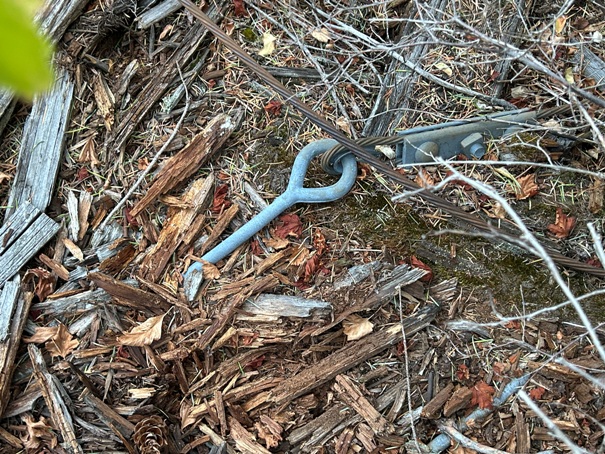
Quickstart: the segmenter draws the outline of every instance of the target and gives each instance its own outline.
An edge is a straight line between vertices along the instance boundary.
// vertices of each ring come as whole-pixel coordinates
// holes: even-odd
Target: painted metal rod
[[[202,260],[213,264],[223,259],[267,225],[288,208],[297,203],[322,203],[334,201],[343,197],[350,191],[355,182],[357,171],[357,163],[354,155],[348,155],[342,162],[342,174],[338,182],[328,187],[310,188],[304,188],[304,180],[309,165],[312,159],[335,146],[337,142],[332,139],[324,139],[312,143],[303,148],[297,156],[294,163],[286,191],[276,199],[267,207],[227,238],[203,256]],[[188,300],[193,301],[203,280],[202,263],[196,262],[190,266],[185,274],[184,290]]]

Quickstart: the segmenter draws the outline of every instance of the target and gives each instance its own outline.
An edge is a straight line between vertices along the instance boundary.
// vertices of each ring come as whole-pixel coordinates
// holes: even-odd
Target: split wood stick
[[[212,174],[206,178],[196,180],[191,187],[183,197],[183,201],[189,207],[179,211],[169,218],[164,225],[157,242],[148,254],[144,258],[139,271],[141,277],[156,283],[162,275],[173,254],[181,243],[182,240],[189,230],[198,213],[209,203],[209,196],[214,183],[214,178]]]
[[[203,131],[196,136],[186,147],[170,158],[167,161],[157,175],[147,193],[133,208],[130,213],[134,217],[141,213],[148,205],[161,195],[165,194],[185,181],[210,159],[213,155],[224,143],[240,122],[237,118],[233,118],[227,115],[221,114],[210,121]]]
[[[28,351],[32,364],[35,376],[41,389],[46,404],[50,412],[53,423],[55,427],[61,434],[68,452],[76,454],[84,453],[77,441],[73,424],[73,420],[66,403],[63,398],[66,393],[59,381],[55,376],[48,371],[44,358],[40,350],[33,344],[28,344]]]
[[[381,331],[369,335],[357,341],[350,343],[338,351],[324,358],[317,363],[303,370],[299,373],[279,384],[272,392],[268,400],[279,405],[284,404],[307,393],[346,371],[374,356],[401,340],[402,328],[408,338],[423,329],[431,323],[439,310],[439,306],[427,306],[414,315],[407,318],[401,322]]]

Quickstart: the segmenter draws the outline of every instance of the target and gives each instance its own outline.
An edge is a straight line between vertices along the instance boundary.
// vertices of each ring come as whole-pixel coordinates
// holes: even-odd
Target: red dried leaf
[[[495,389],[483,381],[479,381],[472,389],[472,396],[471,405],[478,405],[480,409],[485,409],[492,408],[493,400],[493,396],[495,393]]]
[[[473,188],[472,186],[465,182],[461,180],[457,179],[454,179],[450,181],[450,183],[461,187],[462,189],[467,190],[472,190]],[[446,173],[446,178],[448,178],[454,174],[453,172],[448,170]]]
[[[319,267],[320,259],[319,255],[315,254],[305,263],[304,282],[310,282],[317,272]]]
[[[218,186],[215,191],[211,211],[216,214],[221,212],[233,204],[226,198],[228,193],[229,187],[226,183]]]
[[[234,8],[234,15],[237,17],[247,16],[248,14],[246,8],[245,8],[243,0],[233,0]]]
[[[549,232],[553,234],[557,238],[562,239],[568,237],[571,232],[576,224],[576,218],[572,216],[568,216],[564,214],[562,209],[559,207],[556,211],[555,223],[547,226]]]
[[[87,168],[86,167],[82,167],[78,170],[77,175],[77,181],[79,182],[89,177],[89,172]]]
[[[538,193],[539,189],[537,184],[535,180],[535,174],[530,174],[522,177],[516,178],[519,185],[518,191],[515,195],[517,200],[523,200],[534,196]]]
[[[411,256],[409,260],[409,264],[414,267],[422,269],[427,271],[428,273],[419,280],[422,282],[430,282],[433,278],[433,273],[431,268],[415,256]]]
[[[277,222],[277,226],[275,229],[275,236],[284,239],[289,236],[298,237],[302,234],[302,223],[298,215],[294,214],[284,214],[279,218]]]
[[[487,81],[489,83],[491,83],[495,81],[500,76],[500,72],[496,71],[492,71],[492,72],[489,77]]]
[[[521,327],[520,321],[516,320],[512,320],[504,324],[504,327],[508,329],[519,330]]]
[[[465,364],[458,364],[456,372],[456,376],[459,381],[465,381],[469,379],[470,377],[470,372],[468,368]]]
[[[265,359],[265,355],[262,355],[257,358],[253,360],[246,364],[245,369],[250,370],[255,370],[259,368],[263,363]]]
[[[255,238],[254,240],[252,240],[250,244],[253,255],[260,256],[264,254],[264,252],[259,243]]]
[[[125,208],[124,209],[124,214],[127,221],[130,226],[135,227],[139,227],[140,225],[136,218],[131,215],[130,212],[131,210],[127,207]]]
[[[592,257],[586,261],[586,263],[597,268],[603,268],[603,266],[598,258],[594,257]]]
[[[25,275],[24,280],[30,276],[34,279],[35,283],[35,287],[34,291],[37,296],[42,303],[48,295],[50,295],[54,290],[56,280],[54,276],[48,271],[44,269],[40,268],[35,268],[27,271]]]
[[[270,115],[275,116],[279,116],[283,105],[280,101],[276,100],[271,100],[268,104],[264,106],[264,110]]]
[[[529,395],[532,400],[537,401],[541,399],[544,394],[546,390],[546,389],[540,386],[539,386],[535,388],[534,388],[529,391]]]

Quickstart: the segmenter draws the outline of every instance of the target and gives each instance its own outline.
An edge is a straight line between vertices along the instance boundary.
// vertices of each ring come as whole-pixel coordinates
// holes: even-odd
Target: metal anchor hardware
[[[303,184],[308,167],[312,159],[337,145],[337,141],[330,139],[324,139],[312,143],[304,147],[297,156],[294,162],[286,191],[276,199],[266,208],[203,256],[202,260],[214,264],[224,258],[267,225],[280,214],[288,208],[297,203],[322,203],[334,201],[345,196],[351,189],[355,182],[357,174],[357,163],[355,157],[349,154],[341,160],[342,170],[340,180],[331,186],[318,188],[305,188]],[[184,276],[184,281],[185,296],[192,302],[203,280],[202,263],[196,262],[189,267]]]
[[[549,111],[537,112],[524,109],[505,112],[427,126],[418,127],[398,132],[396,135],[385,137],[371,137],[360,139],[357,143],[378,157],[380,155],[371,149],[378,145],[395,145],[395,165],[404,165],[433,162],[437,157],[446,160],[461,154],[465,155],[470,159],[480,159],[485,154],[486,150],[484,141],[489,138],[493,139],[513,135],[529,126],[537,124],[539,118],[547,113],[556,114],[557,107]],[[339,146],[323,155],[321,159],[323,169],[330,174],[339,174],[340,168],[340,160],[351,152],[344,147]]]

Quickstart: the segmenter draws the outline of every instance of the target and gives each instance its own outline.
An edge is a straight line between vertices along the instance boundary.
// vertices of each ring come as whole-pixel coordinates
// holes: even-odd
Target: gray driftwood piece
[[[13,373],[18,347],[30,307],[32,296],[29,292],[20,292],[20,277],[17,276],[7,283],[0,295],[0,418],[6,409],[9,399],[10,385]]]
[[[57,79],[54,87],[50,93],[35,100],[32,111],[25,124],[14,183],[9,196],[7,216],[11,215],[18,207],[27,202],[44,212],[51,200],[62,153],[65,132],[70,116],[74,84],[67,72],[60,69],[57,73]]]
[[[580,45],[579,49],[573,56],[572,61],[581,68],[584,76],[595,80],[595,88],[601,91],[605,91],[605,62],[601,59],[585,45]]]
[[[22,204],[0,229],[0,287],[20,270],[22,266],[38,252],[56,233],[61,226],[31,204],[26,202]],[[0,306],[0,310],[4,310],[4,306]]]
[[[182,7],[182,5],[179,0],[165,0],[142,14],[136,19],[139,29],[145,29],[176,11]]]
[[[238,319],[248,319],[254,321],[274,321],[284,317],[297,317],[301,318],[318,317],[327,317],[331,312],[332,308],[331,304],[325,301],[304,298],[295,296],[268,294],[260,294],[255,298],[247,300],[242,307],[243,314],[238,314]],[[252,313],[252,318],[247,315]]]
[[[77,440],[74,428],[72,416],[69,411],[69,407],[72,407],[71,402],[66,402],[66,398],[69,399],[68,395],[58,378],[48,371],[44,358],[40,350],[34,344],[28,344],[28,350],[34,371],[34,375],[39,385],[48,408],[55,428],[61,433],[63,440],[62,446],[70,453],[77,454],[84,453]]]
[[[35,19],[40,26],[41,30],[51,41],[56,42],[62,37],[68,27],[80,14],[90,0],[47,0]],[[13,94],[4,90],[0,90],[0,133],[1,133],[12,112],[15,102]]]

